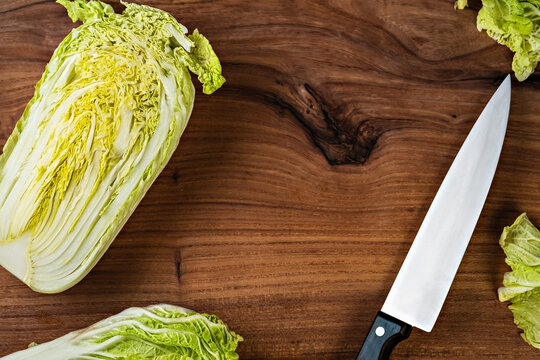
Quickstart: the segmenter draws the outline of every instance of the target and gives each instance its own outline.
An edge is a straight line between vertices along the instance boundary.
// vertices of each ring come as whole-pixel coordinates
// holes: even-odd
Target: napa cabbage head
[[[500,239],[500,244],[506,255],[506,262],[513,271],[505,273],[502,287],[498,291],[500,301],[511,301],[509,307],[513,314],[515,324],[523,331],[522,336],[525,341],[535,347],[540,349],[540,231],[531,223],[526,214],[521,214],[512,225],[505,228]]]
[[[115,13],[111,6],[99,1],[59,0],[73,21],[82,21],[82,25],[72,30],[56,49],[23,114],[5,145],[0,160],[0,264],[36,291],[50,293],[65,290],[82,279],[102,256],[173,153],[186,126],[193,107],[195,92],[190,73],[196,74],[202,83],[204,93],[210,94],[224,83],[220,63],[207,39],[196,30],[190,33],[168,13],[148,6],[125,3],[125,10],[120,14]]]
[[[242,337],[234,333],[215,315],[201,314],[176,306],[162,304],[141,308],[129,308],[118,314],[101,321],[87,328],[73,332],[50,342],[32,346],[27,349],[5,356],[1,360],[99,360],[103,359],[130,360],[235,360],[239,359],[236,349]]]

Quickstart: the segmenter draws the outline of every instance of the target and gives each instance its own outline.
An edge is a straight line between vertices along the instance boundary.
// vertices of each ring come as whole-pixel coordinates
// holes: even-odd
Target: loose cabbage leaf
[[[133,360],[235,360],[239,358],[236,352],[237,344],[244,339],[233,332],[216,316],[196,313],[180,307],[169,305],[156,305],[144,308],[129,308],[118,314],[101,321],[85,329],[73,332],[50,342],[30,347],[2,358],[2,360],[101,360],[106,359]]]
[[[456,0],[454,4],[454,8],[456,9],[460,9],[461,10],[468,6],[468,1],[466,0]]]
[[[540,0],[529,0],[525,1],[515,0],[482,0],[483,6],[480,10],[477,17],[477,27],[479,31],[486,30],[487,34],[499,43],[506,46],[515,53],[513,58],[512,67],[516,77],[520,82],[529,77],[534,71],[540,58]],[[455,8],[462,9],[467,5],[467,1],[463,0],[459,0],[454,4]]]
[[[53,293],[67,289],[82,279],[102,256],[169,159],[176,148],[192,111],[195,93],[189,71],[194,72],[203,84],[203,91],[209,95],[224,83],[220,63],[209,42],[196,30],[191,34],[168,13],[148,6],[126,3],[122,14],[115,13],[111,6],[100,1],[58,0],[67,10],[73,21],[83,21],[82,25],[72,30],[55,51],[29,103],[0,155],[0,264],[38,292]]]
[[[510,308],[514,316],[514,321],[519,328],[523,330],[522,336],[525,341],[535,347],[540,349],[540,231],[530,222],[525,213],[517,218],[513,225],[505,227],[500,239],[500,244],[506,255],[506,263],[511,267],[512,271],[505,274],[503,282],[504,287],[499,288],[498,292],[500,301],[511,301]]]

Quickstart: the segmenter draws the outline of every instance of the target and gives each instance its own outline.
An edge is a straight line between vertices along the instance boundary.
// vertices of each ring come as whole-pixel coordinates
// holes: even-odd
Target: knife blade
[[[408,337],[413,326],[430,333],[434,325],[442,307],[473,232],[487,197],[497,165],[505,136],[510,107],[511,82],[509,74],[496,91],[478,118],[454,160],[433,200],[385,301],[364,341],[356,360],[387,359],[395,345]]]

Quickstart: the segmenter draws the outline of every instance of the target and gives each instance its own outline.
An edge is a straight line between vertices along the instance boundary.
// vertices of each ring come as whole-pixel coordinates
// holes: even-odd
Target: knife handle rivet
[[[375,333],[376,335],[380,337],[384,335],[385,331],[385,329],[381,326],[380,326],[376,328]]]

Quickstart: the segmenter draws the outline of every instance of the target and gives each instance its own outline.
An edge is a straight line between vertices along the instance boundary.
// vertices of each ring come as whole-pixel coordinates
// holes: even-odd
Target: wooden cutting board
[[[170,12],[190,29],[199,28],[210,40],[222,62],[227,84],[212,96],[202,95],[199,84],[194,112],[178,150],[102,260],[82,282],[64,293],[52,295],[37,294],[0,268],[0,356],[26,347],[31,342],[45,342],[130,307],[166,302],[218,315],[246,339],[238,348],[242,359],[354,359],[374,316],[380,308],[416,232],[439,185],[470,128],[499,83],[511,69],[512,53],[475,29],[476,10],[454,11],[452,1],[351,1],[247,1],[185,1],[159,0],[144,2]],[[498,241],[502,229],[524,211],[540,226],[540,77],[534,75],[522,84],[513,79],[511,114],[501,160],[486,205],[433,333],[414,330],[409,340],[398,345],[391,359],[533,359],[540,353],[522,340],[506,305],[498,302],[496,292],[507,269]],[[48,0],[14,0],[0,2],[0,145],[6,142],[55,48],[73,26],[63,7]]]

